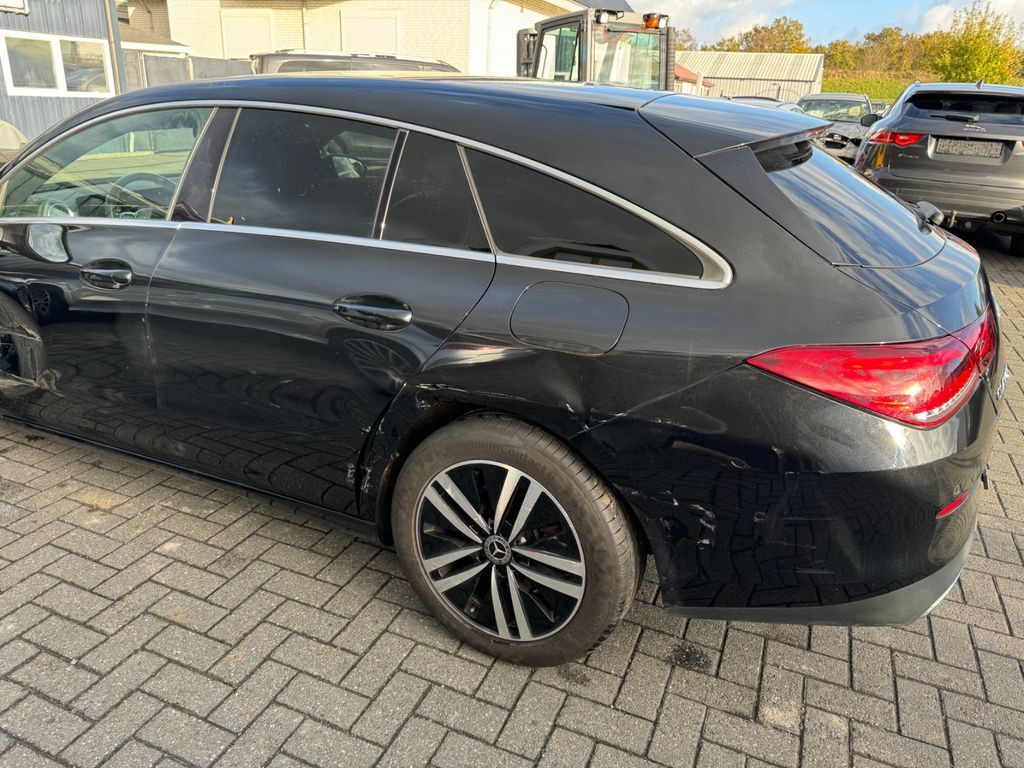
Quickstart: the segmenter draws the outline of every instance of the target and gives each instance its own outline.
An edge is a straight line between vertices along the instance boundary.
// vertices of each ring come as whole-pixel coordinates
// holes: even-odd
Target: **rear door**
[[[455,329],[488,286],[494,267],[456,145],[444,140],[366,122],[284,110],[242,109],[223,161],[209,223],[186,221],[160,264],[148,299],[153,363],[160,409],[169,429],[162,450],[176,462],[258,488],[337,510],[352,511],[360,451],[378,418],[405,382]],[[202,209],[202,199],[187,209]]]
[[[889,152],[889,166],[893,176],[950,183],[961,182],[985,186],[1024,187],[1024,96],[969,91],[938,92],[929,90],[910,95],[895,129],[904,136],[898,150]]]

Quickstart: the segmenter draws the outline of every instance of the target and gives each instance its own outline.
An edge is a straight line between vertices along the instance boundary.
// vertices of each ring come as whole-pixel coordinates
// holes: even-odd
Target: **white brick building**
[[[245,59],[252,54],[284,49],[307,49],[386,54],[441,59],[469,74],[512,76],[516,73],[516,33],[543,18],[593,5],[589,0],[129,0],[130,25],[174,39],[190,47],[196,56]]]

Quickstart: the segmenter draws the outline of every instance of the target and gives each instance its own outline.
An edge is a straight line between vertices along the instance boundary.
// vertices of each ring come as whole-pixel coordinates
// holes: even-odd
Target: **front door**
[[[336,510],[352,512],[360,452],[373,426],[400,388],[460,323],[488,286],[494,267],[456,146],[441,139],[336,117],[270,109],[243,109],[232,132],[208,222],[185,222],[156,271],[149,297],[148,318],[160,411],[168,428],[161,450],[173,461],[261,489]]]
[[[146,296],[153,271],[172,240],[177,225],[166,221],[178,184],[199,137],[214,109],[159,109],[117,117],[88,126],[51,145],[5,178],[0,222],[0,410],[60,431],[142,451],[158,424],[145,321]]]

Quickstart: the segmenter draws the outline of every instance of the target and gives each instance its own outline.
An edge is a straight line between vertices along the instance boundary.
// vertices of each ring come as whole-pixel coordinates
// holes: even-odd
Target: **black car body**
[[[84,110],[35,141],[5,172],[0,257],[0,411],[15,418],[340,513],[391,541],[419,486],[407,479],[431,451],[454,472],[477,454],[509,474],[490,491],[481,468],[460,492],[446,474],[422,486],[417,517],[447,544],[419,543],[427,574],[447,589],[466,575],[468,593],[433,606],[453,630],[506,659],[551,664],[593,646],[629,605],[640,551],[654,554],[665,604],[696,617],[881,624],[910,621],[927,612],[955,582],[971,544],[977,501],[1005,381],[996,310],[977,254],[812,145],[823,124],[806,116],[713,100],[612,88],[478,80],[265,77],[141,90]],[[510,576],[493,575],[525,537],[498,536],[507,496],[523,493],[512,474],[546,462],[574,468],[547,481],[547,513],[576,521],[549,523],[554,548]],[[619,597],[605,592],[605,549],[588,549],[590,498],[614,525],[601,546],[617,547]],[[521,642],[605,610],[592,598],[618,606],[578,643]],[[158,148],[118,167],[126,128],[134,145]],[[29,294],[51,293],[56,307],[39,318]],[[473,568],[437,565],[466,552]],[[510,469],[532,450],[550,457]],[[471,517],[443,521],[458,505]],[[498,608],[486,603],[511,583]],[[501,443],[506,459],[483,456]],[[551,577],[572,571],[570,587]],[[545,597],[537,582],[562,594]]]
[[[926,200],[937,207],[947,216],[947,225],[970,230],[985,228],[1017,236],[1017,251],[1024,247],[1024,88],[980,83],[916,83],[908,88],[881,119],[871,120],[870,134],[859,150],[855,166],[875,183],[911,203]]]

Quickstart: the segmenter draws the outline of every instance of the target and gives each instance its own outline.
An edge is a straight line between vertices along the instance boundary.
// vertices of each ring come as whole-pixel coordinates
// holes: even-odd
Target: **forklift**
[[[518,76],[552,81],[593,83],[659,90],[675,90],[675,34],[665,14],[588,9],[543,19],[532,29],[520,30],[517,38]]]

